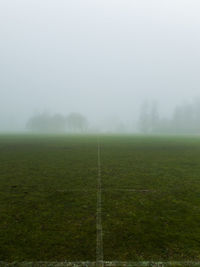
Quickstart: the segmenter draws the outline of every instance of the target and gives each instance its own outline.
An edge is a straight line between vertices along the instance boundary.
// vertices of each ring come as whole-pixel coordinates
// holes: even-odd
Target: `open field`
[[[100,136],[101,178],[103,242],[104,261],[200,261],[200,139],[196,137],[152,137],[130,136]],[[13,136],[0,136],[0,260],[9,262],[16,261],[87,261],[96,262],[96,211],[98,179],[97,136]]]
[[[97,172],[96,155],[96,147],[93,141],[85,138],[40,137],[23,136],[19,137],[1,137],[0,144],[0,160],[1,164],[0,173],[0,185],[1,189],[0,204],[0,227],[1,231],[0,246],[0,259],[6,261],[21,261],[25,260],[32,261],[38,260],[49,261],[80,260],[95,259],[96,237],[96,191],[96,176]]]
[[[113,137],[104,139],[102,143],[102,185],[105,190],[103,193],[103,216],[104,242],[104,255],[106,259],[130,260],[134,259],[139,261],[144,260],[186,260],[190,259],[196,261],[200,259],[200,140],[196,138],[145,138],[129,138]]]

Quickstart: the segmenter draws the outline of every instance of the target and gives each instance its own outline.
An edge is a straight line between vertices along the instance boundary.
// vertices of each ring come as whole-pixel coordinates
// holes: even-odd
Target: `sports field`
[[[1,135],[0,140],[0,261],[5,262],[83,262],[87,261],[100,266],[106,265],[111,266],[111,262],[163,262],[191,262],[189,266],[200,261],[200,137],[160,137],[124,136],[77,136]],[[101,264],[101,259],[106,262]]]

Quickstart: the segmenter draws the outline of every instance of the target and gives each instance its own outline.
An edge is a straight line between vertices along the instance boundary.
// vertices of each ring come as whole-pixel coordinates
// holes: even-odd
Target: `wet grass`
[[[130,136],[101,136],[102,192],[102,213],[104,249],[104,260],[111,261],[200,261],[200,139],[196,137],[152,137]],[[96,255],[96,209],[97,169],[97,136],[51,136],[12,135],[0,137],[0,261],[95,261]]]
[[[26,136],[1,136],[0,141],[0,228],[0,259],[3,261],[62,261],[95,260],[96,236],[96,177],[97,173],[96,154],[96,139],[86,137],[84,138],[76,137]]]
[[[102,172],[103,180],[103,218],[104,240],[104,257],[109,260],[117,259],[122,261],[135,260],[160,261],[185,260],[200,261],[200,160],[200,139],[196,138],[171,137],[129,137],[125,138],[117,136],[114,138],[105,138],[102,144],[102,164],[103,168]]]

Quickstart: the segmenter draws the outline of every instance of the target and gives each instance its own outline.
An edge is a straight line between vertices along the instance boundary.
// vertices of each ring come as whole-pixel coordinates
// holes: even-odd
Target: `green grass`
[[[103,218],[104,240],[104,255],[107,260],[153,260],[155,261],[186,260],[200,261],[200,141],[198,138],[168,137],[136,137],[138,138],[128,137],[125,138],[117,136],[114,138],[105,138],[102,144],[102,163],[103,169],[102,173],[103,179]],[[134,189],[135,191],[121,190],[119,189]]]
[[[163,137],[119,136],[101,136],[102,192],[102,213],[104,249],[104,259],[108,261],[200,261],[200,137]],[[98,170],[97,165],[97,136],[61,136],[1,135],[0,141],[0,261],[88,261],[95,261],[96,255],[96,195]]]
[[[0,244],[0,259],[6,261],[34,261],[38,260],[47,261],[60,261],[95,260],[96,236],[96,177],[97,173],[96,144],[96,139],[92,138],[69,137],[31,136],[0,137],[0,227],[1,231]]]

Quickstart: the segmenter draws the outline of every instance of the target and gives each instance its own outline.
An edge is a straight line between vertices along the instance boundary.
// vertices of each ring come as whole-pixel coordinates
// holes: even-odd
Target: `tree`
[[[139,128],[140,131],[145,134],[152,133],[156,133],[159,131],[159,127],[160,121],[158,109],[157,103],[154,101],[150,103],[146,101],[141,105],[141,106],[139,118],[138,124]]]
[[[149,133],[150,131],[150,122],[149,109],[149,105],[147,101],[145,102],[141,105],[139,117],[138,125],[140,132],[144,133],[145,134]]]
[[[150,119],[150,123],[149,121],[150,127],[150,131],[153,133],[158,133],[159,131],[160,118],[159,115],[157,103],[155,102],[156,101],[152,102],[150,110],[150,116],[149,114]]]
[[[86,118],[82,115],[78,113],[72,113],[68,115],[66,119],[67,126],[67,130],[70,132],[75,133],[82,133],[87,131],[88,127],[88,122]]]
[[[34,132],[49,133],[61,133],[65,131],[66,127],[66,121],[65,117],[59,114],[51,115],[47,113],[43,113],[34,116],[30,118],[26,125],[28,129]]]

